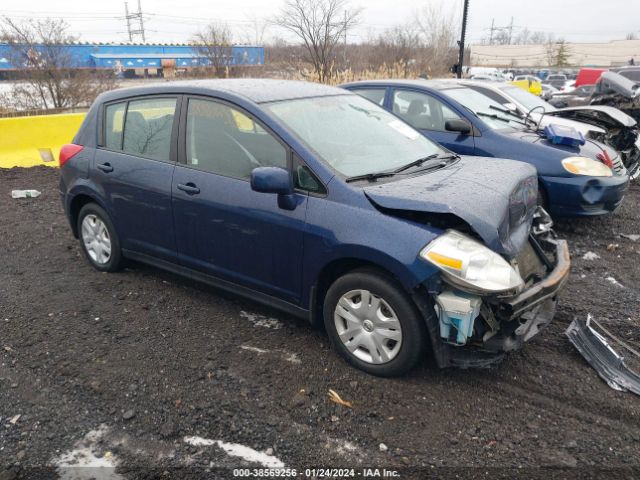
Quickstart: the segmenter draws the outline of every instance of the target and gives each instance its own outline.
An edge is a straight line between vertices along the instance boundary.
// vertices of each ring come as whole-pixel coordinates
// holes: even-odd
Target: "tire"
[[[82,207],[79,213],[77,221],[77,227],[78,235],[81,247],[86,257],[95,269],[105,272],[114,272],[120,270],[123,264],[123,259],[121,251],[120,242],[112,222],[107,213],[101,207],[94,203],[88,203]]]
[[[410,371],[424,356],[427,336],[425,323],[413,302],[400,286],[390,278],[373,270],[356,270],[341,277],[332,284],[325,297],[323,309],[324,324],[332,345],[347,362],[366,372],[377,376],[388,377],[402,375]]]

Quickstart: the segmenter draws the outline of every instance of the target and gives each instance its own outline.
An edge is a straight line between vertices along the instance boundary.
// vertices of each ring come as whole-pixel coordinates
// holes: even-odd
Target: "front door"
[[[301,267],[307,196],[301,193],[296,194],[298,204],[292,211],[279,208],[277,195],[254,192],[250,187],[251,170],[260,166],[274,166],[289,170],[289,149],[246,113],[226,103],[196,97],[188,99],[183,111],[186,121],[179,137],[179,162],[173,177],[173,206],[179,261],[184,265],[297,304],[300,298]]]

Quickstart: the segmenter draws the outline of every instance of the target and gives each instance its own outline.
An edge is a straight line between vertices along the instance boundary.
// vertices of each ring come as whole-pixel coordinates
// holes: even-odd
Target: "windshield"
[[[449,97],[454,99],[480,117],[485,124],[492,129],[519,129],[523,127],[522,121],[517,118],[513,114],[505,112],[506,108],[502,104],[479,92],[467,87],[462,88],[454,88],[445,90],[444,93]]]
[[[501,90],[518,103],[522,105],[526,111],[530,111],[535,108],[536,108],[535,112],[542,113],[545,111],[553,111],[556,109],[541,98],[519,87],[511,86],[501,88]]]
[[[270,111],[295,133],[304,143],[312,149],[327,163],[337,171],[348,177],[397,169],[419,159],[446,152],[437,145],[425,138],[417,131],[399,119],[368,100],[356,95],[336,95],[283,101],[265,105],[265,109]]]

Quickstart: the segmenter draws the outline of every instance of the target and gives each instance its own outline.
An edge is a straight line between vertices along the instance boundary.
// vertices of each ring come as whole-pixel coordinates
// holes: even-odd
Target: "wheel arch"
[[[79,238],[79,234],[77,226],[78,216],[82,208],[89,203],[95,203],[106,211],[106,209],[98,199],[94,196],[84,192],[74,195],[69,204],[69,218],[73,234],[75,238]]]

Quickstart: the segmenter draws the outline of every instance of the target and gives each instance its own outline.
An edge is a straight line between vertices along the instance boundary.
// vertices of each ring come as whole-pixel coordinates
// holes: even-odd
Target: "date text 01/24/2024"
[[[309,468],[299,471],[295,469],[267,469],[234,469],[233,472],[234,477],[257,477],[288,478],[297,477],[301,474],[302,478],[400,478],[399,472],[394,470],[375,468],[352,469],[352,468],[343,469],[327,468]]]

